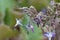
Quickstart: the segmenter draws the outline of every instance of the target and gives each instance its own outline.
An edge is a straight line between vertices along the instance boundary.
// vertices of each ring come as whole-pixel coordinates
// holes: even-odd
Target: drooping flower
[[[31,28],[32,32],[34,32],[34,28],[30,23],[26,25],[27,31],[30,31]]]
[[[34,32],[34,27],[31,25],[30,24],[32,32]]]
[[[55,37],[55,32],[48,32],[43,35],[49,38],[47,39],[53,38],[51,37]]]

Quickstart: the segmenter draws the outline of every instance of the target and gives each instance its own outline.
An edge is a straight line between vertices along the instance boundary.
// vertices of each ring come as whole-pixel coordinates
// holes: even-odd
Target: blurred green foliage
[[[0,25],[0,40],[5,40],[6,38],[10,38],[15,36],[19,33],[15,30],[12,30],[9,26],[2,24],[4,25]]]
[[[5,13],[6,8],[11,9],[15,6],[14,1],[15,0],[0,0],[0,13]]]
[[[20,0],[20,3],[18,5],[22,7],[24,6],[26,6],[24,7],[29,6],[29,0]]]
[[[60,0],[56,0],[54,1],[60,3]]]
[[[21,2],[19,4],[20,7],[28,6],[28,7],[32,5],[39,11],[43,8],[49,5],[49,1],[51,0],[20,0]]]
[[[19,33],[15,30],[13,30],[9,27],[13,26],[15,21],[13,20],[15,20],[14,17],[10,11],[13,10],[13,9],[15,5],[15,4],[14,0],[0,0],[0,20],[4,20],[4,23],[6,24],[0,25],[0,40],[5,40],[5,38],[9,38],[15,36],[17,35],[15,34]],[[8,26],[7,27],[7,25],[8,25]]]

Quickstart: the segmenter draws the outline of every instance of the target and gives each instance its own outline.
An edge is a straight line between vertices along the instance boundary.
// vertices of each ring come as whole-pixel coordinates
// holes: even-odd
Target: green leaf
[[[16,21],[16,20],[14,16],[15,15],[11,15],[13,14],[7,9],[6,10],[4,19],[4,23],[7,25],[12,26],[10,27],[14,26],[14,25]]]
[[[5,15],[5,11],[7,7],[8,9],[11,10],[12,10],[15,5],[14,2],[15,4],[14,0],[0,0],[0,12],[1,16],[0,17],[0,21],[2,19],[3,20]]]
[[[30,17],[26,14],[25,14],[22,20],[22,23],[25,27],[30,21]]]
[[[30,40],[42,40],[42,32],[41,28],[38,28],[36,24],[31,21],[31,25],[32,24],[34,28],[34,32],[33,33],[30,29],[29,36],[28,35],[29,39]]]
[[[30,22],[32,23],[30,24],[32,24],[34,28],[34,32],[33,33],[31,29],[29,32],[29,36],[28,33],[27,36],[28,40],[42,40],[42,31],[40,27],[39,29],[35,23],[33,23],[33,22],[28,15],[25,14],[25,15],[22,21],[23,21],[22,24],[23,22],[23,27],[22,27],[24,31],[25,29],[26,31],[24,32],[27,33],[25,32],[27,31],[24,27]],[[26,36],[26,35],[25,35],[25,36]]]

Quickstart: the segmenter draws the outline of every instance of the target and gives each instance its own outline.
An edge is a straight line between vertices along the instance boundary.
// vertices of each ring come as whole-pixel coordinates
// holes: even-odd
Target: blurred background
[[[43,31],[42,31],[42,28],[37,26],[37,24],[33,21],[33,18],[35,18],[35,17],[42,9],[47,8],[47,6],[50,6],[50,2],[53,1],[53,0],[0,0],[0,40],[45,40],[46,39],[47,40],[48,39],[43,36]],[[26,26],[30,23],[33,26],[31,29],[30,28],[26,28]],[[54,0],[55,3],[60,3],[60,0]],[[16,21],[21,20],[21,23],[22,25],[17,25],[17,24],[19,24],[20,22],[19,23]],[[30,10],[30,7],[33,8],[33,9]],[[53,39],[53,40],[56,40],[56,39]],[[31,7],[32,5],[33,7]],[[33,12],[32,10],[34,10]],[[27,13],[29,13],[29,15]],[[52,15],[54,15],[53,13]],[[32,15],[31,17],[30,15]],[[58,38],[57,40],[59,40]],[[18,20],[15,19],[18,19]],[[41,26],[41,25],[38,25]],[[32,31],[34,31],[32,32]],[[34,8],[33,7],[34,7]],[[59,8],[58,8],[59,9]],[[15,25],[16,25],[16,26]],[[33,28],[34,27],[34,28]],[[32,28],[33,28],[33,29]]]

